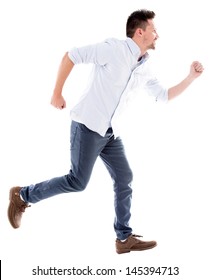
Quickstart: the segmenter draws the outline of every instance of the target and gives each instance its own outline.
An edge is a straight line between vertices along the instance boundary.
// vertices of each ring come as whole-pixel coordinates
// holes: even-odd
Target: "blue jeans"
[[[71,167],[69,174],[55,178],[33,185],[21,188],[21,194],[26,203],[35,203],[55,195],[63,193],[83,191],[86,187],[89,181],[93,167],[98,156],[102,159],[114,183],[114,193],[115,197],[114,201],[115,211],[115,215],[114,228],[118,239],[125,239],[131,234],[132,230],[129,225],[132,190],[131,186],[132,178],[132,172],[127,161],[122,141],[118,136],[115,140],[111,127],[108,129],[104,138],[97,133],[90,130],[83,124],[72,121],[70,138],[71,148]]]

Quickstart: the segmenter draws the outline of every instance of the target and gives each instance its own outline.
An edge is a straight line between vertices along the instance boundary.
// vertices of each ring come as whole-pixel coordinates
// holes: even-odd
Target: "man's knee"
[[[82,179],[75,177],[72,173],[71,171],[68,175],[66,175],[68,182],[70,186],[70,188],[72,188],[74,192],[78,192],[83,191],[85,190],[88,183],[89,179],[80,178]]]
[[[131,185],[131,184],[133,180],[133,173],[131,169],[127,170],[126,173],[125,171],[121,177],[120,175],[120,178],[125,184],[130,185]]]
[[[131,169],[129,169],[121,173],[117,174],[117,176],[113,177],[114,184],[115,188],[115,191],[119,191],[118,190],[122,191],[126,190],[126,192],[132,193],[131,182],[132,184],[133,178],[133,173]]]

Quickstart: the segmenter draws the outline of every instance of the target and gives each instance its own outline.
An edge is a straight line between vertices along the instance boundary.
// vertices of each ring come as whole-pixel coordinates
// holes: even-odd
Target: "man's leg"
[[[100,155],[108,170],[114,182],[115,202],[115,214],[116,214],[114,226],[116,233],[117,237],[115,245],[116,245],[116,251],[118,254],[127,253],[131,251],[140,251],[154,248],[157,244],[156,241],[143,241],[139,239],[140,235],[132,234],[132,230],[130,226],[129,227],[129,222],[131,215],[130,211],[132,194],[131,183],[133,178],[131,169],[130,169],[124,150],[123,144],[120,138],[116,138],[116,139],[112,136]]]
[[[71,133],[70,137],[71,147],[71,169],[69,174],[59,177],[48,180],[37,184],[24,187],[15,187],[10,190],[10,203],[8,209],[8,217],[11,224],[14,228],[19,228],[22,215],[29,203],[35,203],[42,200],[58,194],[70,192],[76,192],[84,190],[89,181],[92,170],[97,157],[106,144],[108,137],[103,137],[96,133],[90,130],[82,124],[73,121],[71,125]],[[22,197],[23,201],[19,198]]]
[[[82,124],[73,121],[71,125],[70,144],[71,142],[71,168],[69,174],[59,177],[54,178],[37,184],[28,186],[21,189],[20,193],[25,202],[35,203],[39,201],[50,197],[56,195],[63,193],[72,192],[76,192],[84,190],[86,187],[90,178],[91,173],[98,154],[99,135],[88,129]]]
[[[131,215],[130,211],[131,205],[132,191],[131,184],[133,176],[126,157],[122,141],[120,138],[114,139],[113,135],[107,144],[100,154],[100,156],[108,170],[114,182],[114,189],[115,197],[114,201],[115,211],[115,219],[114,226],[116,233],[118,239],[122,240],[127,238],[133,232],[129,224],[130,217]]]

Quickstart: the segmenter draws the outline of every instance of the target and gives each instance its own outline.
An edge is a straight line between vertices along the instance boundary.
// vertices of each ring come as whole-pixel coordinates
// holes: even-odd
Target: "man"
[[[11,224],[14,228],[18,228],[21,222],[22,214],[30,203],[35,203],[39,201],[62,193],[82,191],[86,188],[95,162],[98,156],[102,159],[114,183],[114,199],[115,213],[114,227],[116,234],[116,252],[121,253],[151,249],[157,245],[156,241],[142,241],[139,235],[132,234],[132,229],[129,224],[132,192],[131,184],[132,180],[132,173],[125,154],[122,141],[118,134],[117,122],[119,114],[124,108],[129,94],[135,87],[142,86],[158,100],[166,101],[172,99],[182,93],[203,71],[202,65],[196,61],[192,63],[188,76],[177,85],[167,89],[161,86],[157,79],[150,75],[147,61],[149,49],[154,49],[158,36],[154,22],[155,12],[147,10],[139,10],[132,13],[128,18],[126,28],[127,40],[108,39],[101,43],[73,49],[64,55],[59,68],[51,103],[56,109],[64,109],[66,105],[62,90],[66,80],[75,64],[82,63],[94,63],[94,71],[90,84],[81,99],[71,111],[72,122],[70,139],[71,147],[71,168],[69,174],[33,185],[22,187],[13,187],[10,191],[10,203],[8,209],[8,217]]]

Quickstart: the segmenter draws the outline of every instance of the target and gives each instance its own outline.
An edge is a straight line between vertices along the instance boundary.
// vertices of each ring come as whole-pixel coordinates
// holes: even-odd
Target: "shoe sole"
[[[15,224],[14,224],[12,219],[11,218],[12,212],[11,214],[12,199],[12,192],[13,188],[11,189],[10,190],[9,195],[9,199],[10,201],[7,213],[9,221],[13,228],[17,229],[19,227]]]
[[[121,251],[117,250],[116,251],[118,254],[129,253],[132,251],[143,251],[151,249],[157,246],[157,244],[154,245],[149,247],[138,249],[129,249],[119,250]]]

